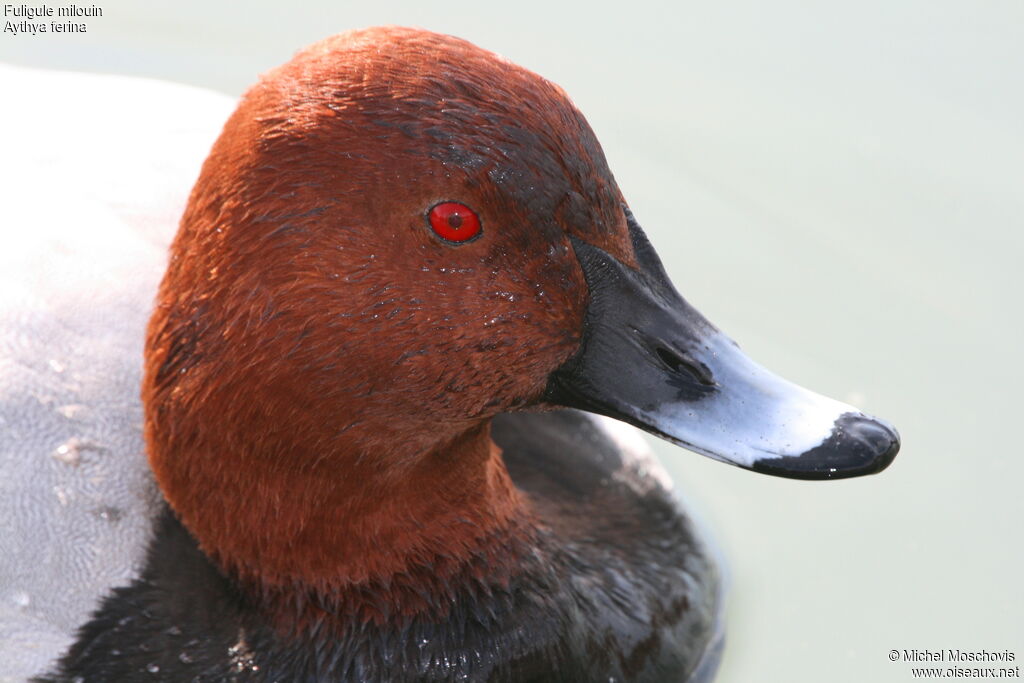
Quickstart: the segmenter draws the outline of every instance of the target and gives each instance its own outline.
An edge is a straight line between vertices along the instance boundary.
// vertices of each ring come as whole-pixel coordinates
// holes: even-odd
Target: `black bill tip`
[[[758,459],[752,465],[752,470],[771,475],[792,478],[814,480],[847,478],[877,473],[885,469],[894,459],[900,449],[900,437],[894,428],[879,420],[856,413],[845,413],[838,418],[830,435],[823,443],[800,455]]]

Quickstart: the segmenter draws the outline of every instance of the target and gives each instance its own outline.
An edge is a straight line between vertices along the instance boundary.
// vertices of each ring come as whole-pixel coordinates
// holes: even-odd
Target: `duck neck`
[[[532,532],[529,515],[492,439],[488,419],[426,450],[376,452],[340,445],[326,452],[271,453],[256,449],[235,454],[230,465],[199,450],[153,460],[158,480],[173,509],[209,557],[251,595],[261,597],[279,612],[282,605],[318,605],[328,612],[356,613],[380,622],[396,614],[413,614],[451,603],[449,592],[465,573],[504,585]],[[285,621],[309,616],[288,614]]]

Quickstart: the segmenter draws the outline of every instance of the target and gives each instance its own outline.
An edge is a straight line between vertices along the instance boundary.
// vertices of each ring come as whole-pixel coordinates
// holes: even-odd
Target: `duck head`
[[[242,99],[202,169],[177,236],[148,333],[144,393],[149,457],[168,501],[209,554],[237,573],[273,582],[351,580],[396,572],[435,545],[452,557],[473,546],[475,535],[507,526],[523,506],[489,437],[489,418],[503,411],[564,405],[616,417],[702,454],[750,469],[793,478],[836,478],[880,471],[899,448],[896,432],[885,423],[788,383],[755,364],[676,292],[616,185],[595,135],[560,87],[462,40],[416,30],[388,28],[346,33],[313,46],[262,78]]]

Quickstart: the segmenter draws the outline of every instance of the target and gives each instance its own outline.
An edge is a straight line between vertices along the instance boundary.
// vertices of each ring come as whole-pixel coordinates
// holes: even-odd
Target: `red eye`
[[[429,211],[428,218],[430,224],[435,233],[447,241],[459,243],[468,241],[481,234],[481,226],[480,221],[476,213],[466,205],[455,202],[443,202],[433,206]]]

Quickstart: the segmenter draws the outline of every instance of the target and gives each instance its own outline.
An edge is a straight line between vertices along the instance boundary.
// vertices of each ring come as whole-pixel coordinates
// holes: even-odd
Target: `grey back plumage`
[[[5,107],[0,117],[7,135],[0,172],[4,213],[0,236],[0,681],[18,681],[42,671],[72,643],[74,634],[110,588],[132,578],[142,559],[159,496],[145,461],[139,388],[145,325],[166,260],[166,250],[200,165],[233,103],[229,98],[186,87],[129,78],[35,71],[4,66],[0,70],[4,92],[18,92],[17,107]]]

